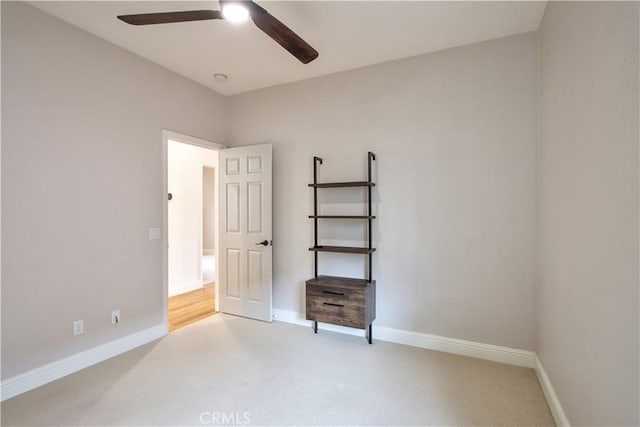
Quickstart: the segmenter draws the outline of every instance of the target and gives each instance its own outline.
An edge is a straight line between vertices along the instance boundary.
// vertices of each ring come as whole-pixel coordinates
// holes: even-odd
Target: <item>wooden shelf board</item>
[[[353,182],[338,182],[328,183],[308,184],[309,187],[322,188],[328,188],[351,187],[366,187],[375,186],[375,183],[366,181],[357,181]]]
[[[307,284],[324,286],[331,287],[349,287],[360,288],[368,286],[375,284],[375,280],[372,280],[371,283],[364,279],[353,278],[332,276],[320,276],[310,279],[306,281]]]
[[[312,215],[307,216],[312,219],[314,218],[321,219],[373,219],[377,218],[375,216],[357,215],[318,215],[316,216]]]
[[[373,252],[377,249],[373,248],[369,249],[369,248],[354,247],[332,246],[319,245],[308,249],[311,251],[320,252],[348,253],[357,254],[368,254]]]

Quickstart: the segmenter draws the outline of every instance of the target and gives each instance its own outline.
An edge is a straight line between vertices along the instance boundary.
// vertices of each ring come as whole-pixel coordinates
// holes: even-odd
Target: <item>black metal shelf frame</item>
[[[315,216],[313,215],[309,215],[309,218],[326,219],[366,219],[370,218],[373,219],[377,218],[375,216],[359,215],[319,215]]]
[[[345,219],[350,218],[367,219],[368,223],[368,248],[363,248],[358,252],[349,252],[352,253],[362,253],[368,255],[368,274],[366,279],[368,283],[372,283],[372,257],[375,250],[372,246],[372,221],[375,217],[372,212],[372,187],[376,185],[372,181],[372,161],[376,160],[374,152],[368,152],[368,158],[367,181],[327,183],[318,183],[318,165],[323,163],[323,159],[314,155],[313,162],[314,183],[308,185],[313,188],[314,194],[314,214],[308,218],[313,218],[314,222],[314,247],[309,249],[314,252],[314,277],[318,279],[318,252],[328,250],[321,250],[322,246],[318,245],[318,219]],[[346,187],[366,187],[368,204],[367,215],[358,216],[340,215],[331,216],[327,215],[318,215],[318,188],[343,188]],[[330,252],[340,252],[342,251],[334,250]]]

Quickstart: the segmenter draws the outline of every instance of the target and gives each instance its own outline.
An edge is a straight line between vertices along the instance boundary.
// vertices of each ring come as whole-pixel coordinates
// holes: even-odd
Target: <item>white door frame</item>
[[[161,241],[162,247],[162,273],[163,295],[163,305],[164,307],[163,320],[165,330],[168,331],[168,196],[168,141],[171,140],[218,151],[227,147],[225,145],[168,130],[162,130],[162,196],[163,204]],[[216,255],[215,284],[215,310],[219,312],[219,278],[218,274],[219,270],[218,265],[219,261]],[[219,247],[219,235],[218,231],[219,219],[219,215],[216,215],[216,254]],[[216,170],[216,186],[218,186],[220,164]]]

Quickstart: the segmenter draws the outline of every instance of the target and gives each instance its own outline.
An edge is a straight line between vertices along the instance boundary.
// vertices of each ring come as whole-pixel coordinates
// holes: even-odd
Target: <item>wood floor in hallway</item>
[[[173,296],[169,298],[168,306],[169,312],[168,316],[169,322],[169,333],[190,324],[215,314],[215,284],[211,283],[203,286],[202,288],[182,294]]]

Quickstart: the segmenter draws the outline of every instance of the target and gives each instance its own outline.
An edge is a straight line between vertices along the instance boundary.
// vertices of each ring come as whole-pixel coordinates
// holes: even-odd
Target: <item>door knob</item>
[[[256,245],[268,246],[272,243],[271,242],[267,240],[263,240],[263,241],[256,243]]]

